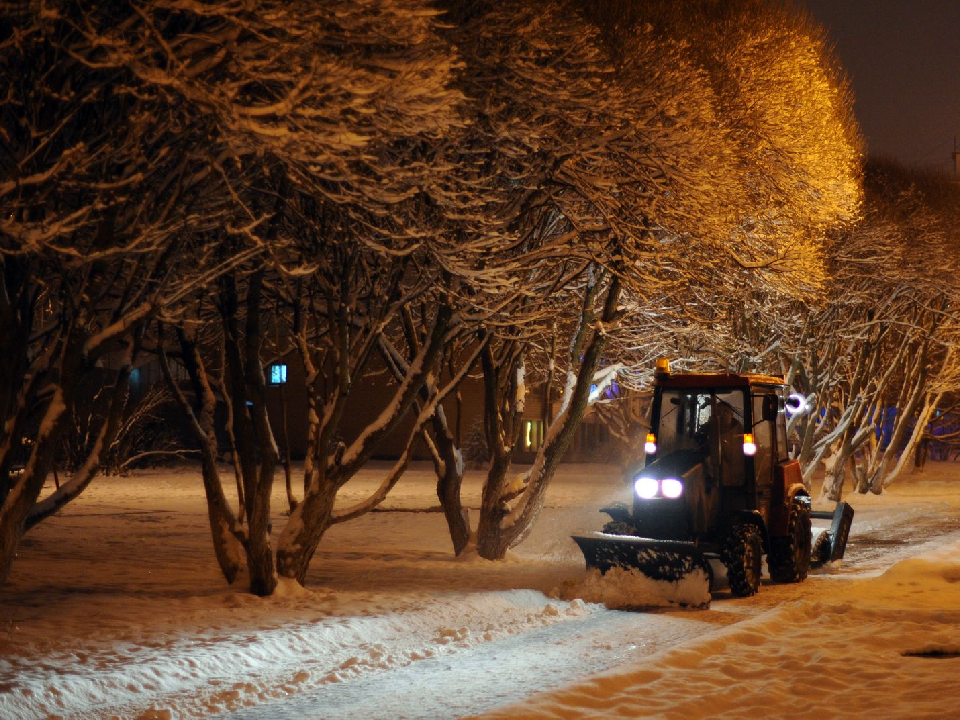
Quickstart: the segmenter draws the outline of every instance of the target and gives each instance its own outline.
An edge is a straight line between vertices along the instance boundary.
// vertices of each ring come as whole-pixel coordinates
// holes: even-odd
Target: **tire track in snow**
[[[387,719],[422,720],[478,714],[540,691],[558,688],[575,680],[633,662],[668,647],[718,629],[731,621],[707,612],[640,613],[600,610],[594,613],[468,648],[452,654],[426,659],[402,667],[323,686],[282,699],[215,716],[223,720],[359,720]]]

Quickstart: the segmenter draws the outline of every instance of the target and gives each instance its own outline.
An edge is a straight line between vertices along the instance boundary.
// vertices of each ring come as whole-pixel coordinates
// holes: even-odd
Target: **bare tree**
[[[724,221],[709,211],[734,197],[737,187],[713,183],[707,166],[725,167],[724,146],[715,142],[719,126],[709,102],[710,89],[695,68],[683,62],[677,47],[657,43],[651,32],[618,44],[605,40],[574,4],[546,2],[522,9],[481,2],[451,3],[452,35],[467,65],[462,85],[473,121],[464,142],[492,171],[485,186],[509,233],[498,257],[511,259],[497,267],[507,289],[487,304],[479,337],[487,344],[481,355],[485,392],[485,442],[492,454],[475,541],[482,556],[497,558],[526,535],[541,509],[545,490],[593,397],[590,387],[615,379],[618,364],[602,366],[603,350],[623,316],[620,310],[623,289],[643,287],[645,295],[677,279],[670,267],[656,264],[695,231],[714,235]],[[438,490],[458,553],[471,533],[458,494],[463,462],[443,419],[435,419],[431,432],[439,478]],[[532,470],[515,480],[510,473],[528,381],[541,381],[554,411],[545,416],[547,429]],[[670,204],[659,200],[672,192],[683,198]],[[680,110],[677,97],[690,101]]]
[[[19,4],[5,10],[0,27],[0,64],[11,82],[0,103],[0,260],[4,292],[0,296],[0,321],[13,349],[2,358],[0,467],[0,580],[6,578],[20,535],[77,496],[92,480],[117,430],[129,376],[146,322],[243,257],[217,260],[199,237],[221,222],[225,199],[221,184],[211,181],[207,151],[217,151],[209,135],[171,131],[193,126],[188,104],[177,103],[163,76],[145,71],[145,55],[126,52],[140,25],[142,7],[83,8],[71,3],[44,5]],[[40,501],[44,482],[53,465],[64,421],[75,409],[81,384],[91,378],[112,388],[106,411],[72,477]],[[92,373],[107,357],[113,374]],[[29,446],[20,470],[14,471],[14,461]],[[131,24],[116,23],[126,12]]]
[[[246,567],[252,592],[269,595],[280,576],[303,581],[310,560],[327,527],[372,509],[398,479],[407,461],[401,460],[374,498],[339,515],[333,512],[337,492],[367,460],[380,442],[400,425],[439,354],[454,318],[420,267],[436,275],[449,251],[427,233],[435,215],[464,211],[448,179],[451,170],[434,149],[461,120],[456,108],[461,94],[447,86],[456,63],[450,49],[434,32],[435,14],[417,4],[379,3],[375,14],[367,5],[346,2],[296,8],[299,14],[268,50],[276,55],[266,87],[278,88],[285,102],[264,105],[252,130],[259,131],[263,116],[280,125],[277,144],[267,139],[231,186],[246,213],[263,233],[252,239],[261,245],[266,258],[221,279],[214,292],[194,296],[196,321],[175,317],[176,351],[192,378],[193,392],[179,395],[203,454],[203,473],[215,543],[226,578],[232,582]],[[264,361],[282,351],[275,337],[294,348],[307,376],[308,424],[303,491],[275,545],[270,535],[270,495],[279,452],[265,404]],[[379,422],[362,435],[340,444],[341,421],[353,388],[362,380],[382,334],[403,307],[412,302],[431,304],[433,329],[408,377],[386,401]],[[212,410],[218,401],[226,404],[241,511],[229,509],[217,465],[216,429]],[[250,126],[239,123],[240,142]]]
[[[921,436],[927,419],[943,397],[951,392],[957,378],[952,348],[956,323],[951,293],[944,293],[942,270],[955,262],[946,250],[949,234],[956,231],[951,202],[942,199],[946,184],[877,162],[868,166],[864,218],[859,224],[833,236],[829,264],[832,277],[823,296],[797,312],[803,318],[794,351],[782,354],[790,380],[807,399],[811,412],[791,418],[791,428],[800,432],[797,453],[808,481],[822,463],[826,471],[824,494],[839,499],[848,472],[858,490],[878,492],[897,477]]]

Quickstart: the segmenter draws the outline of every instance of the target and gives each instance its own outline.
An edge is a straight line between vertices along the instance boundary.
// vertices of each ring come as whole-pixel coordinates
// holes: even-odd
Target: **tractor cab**
[[[657,363],[650,432],[646,435],[644,464],[629,470],[628,479],[634,491],[632,507],[619,502],[602,509],[612,518],[601,531],[573,536],[589,565],[604,572],[612,567],[638,569],[657,580],[676,580],[698,568],[712,578],[712,559],[724,566],[729,586],[735,595],[751,595],[759,589],[764,554],[773,580],[795,583],[804,580],[811,564],[842,558],[854,510],[841,501],[833,512],[813,512],[798,460],[789,458],[786,439],[785,386],[781,378],[762,374],[671,373],[667,363]],[[832,524],[813,547],[811,518],[832,519]]]
[[[653,403],[651,433],[647,436],[644,468],[632,470],[630,479],[634,487],[634,518],[649,527],[653,536],[664,539],[713,538],[720,530],[719,518],[738,511],[757,510],[765,523],[769,521],[770,500],[774,491],[777,467],[788,462],[782,381],[763,375],[695,374],[670,375],[662,372],[658,377]],[[679,500],[672,513],[664,505],[649,502],[656,499]]]

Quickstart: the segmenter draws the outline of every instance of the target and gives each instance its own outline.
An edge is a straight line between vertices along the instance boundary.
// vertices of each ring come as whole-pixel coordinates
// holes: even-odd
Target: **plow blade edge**
[[[624,535],[615,535],[599,532],[571,536],[582,551],[588,568],[597,568],[602,574],[614,567],[629,570],[635,569],[654,580],[678,581],[698,568],[705,572],[709,580],[712,576],[710,563],[699,548],[692,543],[677,541],[667,541]]]

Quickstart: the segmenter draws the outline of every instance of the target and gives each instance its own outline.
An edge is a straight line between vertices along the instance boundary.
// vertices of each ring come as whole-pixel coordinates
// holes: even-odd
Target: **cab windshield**
[[[678,450],[693,450],[708,455],[711,434],[723,436],[732,440],[742,442],[744,423],[744,394],[742,390],[689,389],[663,390],[661,394],[660,417],[656,432],[658,447],[656,457],[664,457]]]

